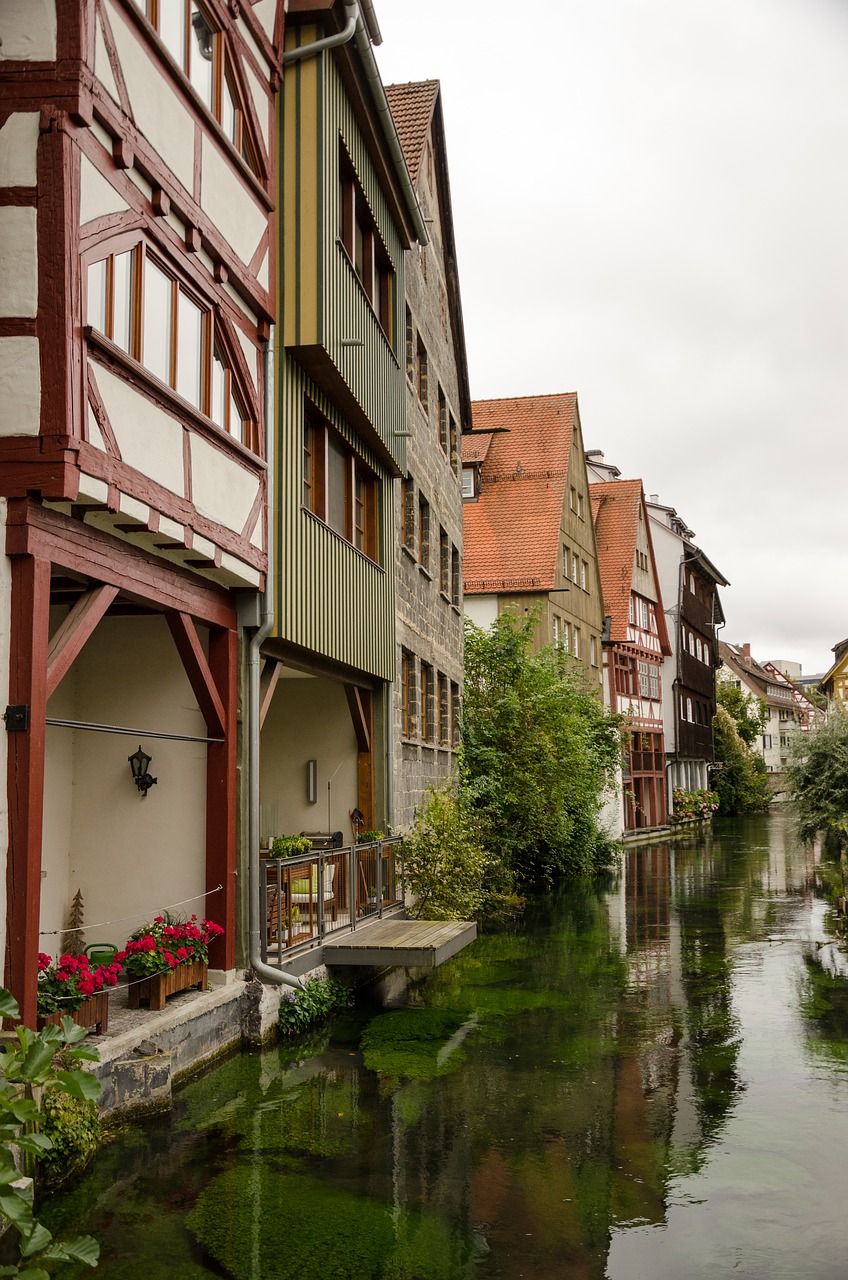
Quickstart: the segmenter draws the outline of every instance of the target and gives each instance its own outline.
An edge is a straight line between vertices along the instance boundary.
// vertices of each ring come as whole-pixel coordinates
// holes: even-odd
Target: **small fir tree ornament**
[[[80,956],[84,949],[84,936],[82,931],[84,923],[84,903],[81,889],[78,889],[72,901],[66,924],[66,931],[62,936],[62,953],[76,957]]]

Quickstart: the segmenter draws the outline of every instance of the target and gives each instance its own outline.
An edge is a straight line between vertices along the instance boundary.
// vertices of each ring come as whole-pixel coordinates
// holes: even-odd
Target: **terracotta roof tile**
[[[468,459],[466,444],[482,449],[482,487],[479,499],[464,505],[464,568],[465,590],[468,594],[551,590],[555,584],[570,448],[577,416],[577,396],[573,393],[473,402],[473,429],[485,431],[490,442],[487,447],[474,441],[474,432],[463,437],[463,456]],[[505,429],[503,433],[489,434],[495,428]]]
[[[492,433],[477,433],[473,431],[463,433],[461,439],[462,461],[466,463],[484,462],[493,438]]]
[[[392,85],[384,87],[413,184],[417,182],[422,158],[435,103],[440,87],[438,80]]]

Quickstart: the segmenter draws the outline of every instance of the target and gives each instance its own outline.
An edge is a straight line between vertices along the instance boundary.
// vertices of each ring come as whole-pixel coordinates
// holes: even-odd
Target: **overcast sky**
[[[799,659],[807,674],[828,668],[833,644],[848,635],[848,547],[845,494],[848,487],[848,4],[843,0],[538,0],[525,8],[499,0],[374,0],[385,43],[375,51],[385,83],[438,78],[442,85],[472,396],[480,398],[572,391],[578,394],[585,442],[680,512],[702,548],[733,584],[723,592],[727,640],[751,643],[755,657]]]

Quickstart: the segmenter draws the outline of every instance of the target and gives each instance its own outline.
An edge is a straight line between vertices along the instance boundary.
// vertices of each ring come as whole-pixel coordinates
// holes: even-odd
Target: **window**
[[[572,581],[577,584],[579,576],[579,559],[576,553],[572,553]]]
[[[371,560],[378,562],[378,478],[353,451],[347,443],[313,406],[307,405],[304,422],[302,497],[304,507]]]
[[[414,381],[415,371],[415,334],[413,325],[411,312],[408,306],[406,308],[406,369],[407,377],[410,381]]]
[[[450,544],[448,536],[444,529],[440,529],[440,553],[439,576],[440,591],[447,599],[450,595]]]
[[[647,662],[639,660],[638,665],[639,690],[642,697],[647,698],[650,696],[649,667]]]
[[[576,511],[576,492],[575,488],[571,485],[569,495],[569,506],[572,511]]]
[[[136,0],[158,34],[163,44],[209,110],[218,121],[229,140],[254,172],[258,172],[257,151],[233,70],[225,54],[221,34],[198,0]]]
[[[590,662],[592,666],[598,666],[597,655],[597,640],[595,636],[591,636],[590,639]]]
[[[451,550],[451,603],[456,609],[460,609],[461,599],[461,571],[459,550],[454,545]]]
[[[576,496],[577,498],[577,508],[576,506],[577,514],[579,519],[584,519],[584,501],[583,494],[578,492]]]
[[[346,151],[340,150],[340,220],[339,237],[352,267],[389,342],[393,339],[394,270]],[[407,310],[407,343],[411,320]]]
[[[449,684],[446,675],[439,673],[438,678],[438,740],[440,745],[449,746],[451,733],[450,714]]]
[[[415,546],[416,525],[415,486],[413,479],[409,478],[403,481],[402,494],[403,543],[409,550],[414,552]]]
[[[588,566],[585,560],[581,562],[581,576],[580,585],[584,591],[588,591]]]
[[[650,688],[650,697],[655,700],[660,699],[660,687],[659,668],[654,664],[649,664]]]
[[[580,628],[574,626],[573,631],[572,652],[575,658],[580,658]]]
[[[689,697],[687,697],[686,702],[686,718],[689,722],[693,722],[693,718],[692,699]]]
[[[561,632],[561,642],[562,646],[565,651],[570,651],[571,645],[570,634],[571,630],[569,622],[563,618]]]
[[[472,466],[462,467],[462,475],[461,479],[462,487],[462,495],[463,499],[473,499],[477,497],[476,484],[476,469]]]
[[[231,361],[223,328],[211,309],[141,242],[132,249],[90,263],[87,270],[87,323],[140,363],[158,379],[238,441],[254,448],[253,423]]]
[[[416,726],[416,717],[415,660],[412,653],[402,649],[401,671],[402,721],[402,733],[404,738],[410,738],[414,737]]]
[[[459,456],[457,428],[454,416],[449,414],[449,453],[451,466],[455,474],[459,468]]]
[[[563,544],[563,571],[565,579],[569,579],[570,575],[570,548],[565,544]]]
[[[451,721],[450,738],[451,744],[455,749],[459,744],[460,699],[459,686],[452,681],[450,686],[451,700]]]
[[[435,690],[434,671],[432,666],[422,661],[421,666],[421,737],[426,743],[434,740],[436,730],[435,719]]]
[[[439,444],[446,455],[449,455],[450,447],[450,442],[448,418],[448,411],[446,399],[443,390],[439,386],[438,391]]]
[[[418,398],[422,406],[426,410],[428,406],[428,361],[426,349],[419,334],[417,342],[416,359],[416,376],[415,380]]]
[[[418,509],[418,564],[425,570],[429,571],[430,561],[430,507],[426,499],[419,492]]]
[[[554,645],[559,646],[561,642],[561,618],[555,613],[552,618],[552,623],[553,641]]]

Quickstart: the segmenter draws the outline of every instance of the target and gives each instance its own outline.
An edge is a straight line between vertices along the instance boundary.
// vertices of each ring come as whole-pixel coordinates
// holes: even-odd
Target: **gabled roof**
[[[387,85],[385,91],[413,184],[417,182],[420,170],[420,166],[436,100],[439,92],[439,81],[433,80],[414,83]]]
[[[611,617],[610,641],[626,641],[630,614],[630,604],[640,523],[640,510],[650,553],[649,558],[657,596],[656,617],[659,637],[664,654],[670,652],[648,518],[641,481],[637,479],[593,483],[589,487],[605,613]]]
[[[485,461],[493,438],[491,432],[481,432],[473,431],[464,434],[462,438],[462,463],[481,463]]]
[[[482,453],[482,482],[479,500],[464,504],[464,590],[469,595],[553,590],[555,582],[572,438],[579,419],[576,393],[477,401],[472,405],[474,430],[485,431],[490,442]],[[474,431],[463,439],[463,453],[468,442],[474,438]]]
[[[786,705],[781,699],[768,693],[768,686],[779,683],[774,676],[752,657],[748,655],[738,646],[720,640],[719,645],[719,654],[723,663],[742,680],[755,695],[761,698],[770,706]]]

